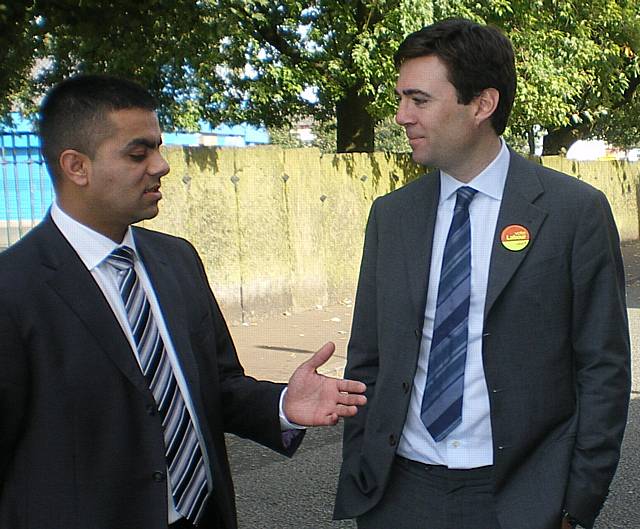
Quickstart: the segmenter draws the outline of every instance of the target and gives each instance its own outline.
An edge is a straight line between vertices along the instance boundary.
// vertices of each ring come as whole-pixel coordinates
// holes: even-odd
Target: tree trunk
[[[370,98],[365,95],[358,94],[358,86],[354,86],[347,89],[343,98],[337,102],[336,106],[337,128],[337,152],[374,152],[374,134],[375,120],[367,113],[367,107],[370,102]]]
[[[563,154],[565,155],[571,145],[581,138],[582,134],[576,127],[564,127],[563,128],[552,130],[543,138],[543,150],[542,155],[545,156]]]
[[[532,157],[535,155],[535,132],[533,128],[531,126],[527,132],[527,140],[529,151],[529,156]]]

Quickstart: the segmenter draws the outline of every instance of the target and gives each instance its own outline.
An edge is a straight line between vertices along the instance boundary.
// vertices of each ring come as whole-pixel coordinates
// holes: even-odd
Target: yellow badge
[[[503,246],[510,251],[520,251],[527,247],[530,241],[530,234],[527,228],[521,225],[513,224],[515,225],[510,225],[504,228],[501,233],[501,241]]]

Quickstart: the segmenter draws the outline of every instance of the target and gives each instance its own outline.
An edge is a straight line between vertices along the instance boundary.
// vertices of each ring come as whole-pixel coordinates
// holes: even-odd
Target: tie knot
[[[463,208],[468,208],[470,203],[474,197],[477,192],[478,191],[468,186],[464,186],[457,189],[456,209]]]
[[[122,246],[116,248],[111,252],[107,258],[107,262],[118,270],[123,271],[127,270],[133,267],[135,256],[135,252],[130,248],[126,246]]]

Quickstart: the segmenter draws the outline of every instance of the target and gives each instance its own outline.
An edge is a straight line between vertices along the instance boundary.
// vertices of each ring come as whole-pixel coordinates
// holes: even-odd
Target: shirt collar
[[[74,219],[61,209],[55,200],[51,207],[51,214],[52,220],[76,252],[88,270],[92,270],[96,267],[117,247],[123,245],[128,246],[136,251],[135,243],[130,225],[128,228],[121,244],[117,244],[107,237],[95,231]]]
[[[510,153],[503,139],[500,137],[501,145],[501,149],[494,159],[484,170],[471,180],[468,184],[461,182],[443,171],[440,171],[440,178],[441,190],[439,203],[441,204],[450,198],[460,187],[469,186],[481,193],[497,200],[501,200],[503,193],[510,161]]]

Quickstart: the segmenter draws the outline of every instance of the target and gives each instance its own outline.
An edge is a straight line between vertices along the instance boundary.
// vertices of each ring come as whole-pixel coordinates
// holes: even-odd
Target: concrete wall
[[[303,309],[354,298],[367,214],[373,199],[403,185],[423,172],[407,155],[373,154],[323,155],[316,149],[281,149],[273,146],[235,149],[169,147],[164,151],[173,171],[162,180],[163,198],[160,215],[144,226],[185,237],[195,245],[203,260],[213,289],[228,319],[233,322],[250,321],[266,314]],[[637,239],[639,235],[638,207],[640,182],[640,164],[615,165],[610,162],[577,164],[558,158],[545,158],[542,163],[585,179],[607,193],[624,239]]]
[[[541,157],[542,164],[573,176],[585,181],[604,192],[610,202],[622,241],[640,239],[640,163],[635,162],[615,161],[594,161],[582,162],[570,160],[559,156]]]

